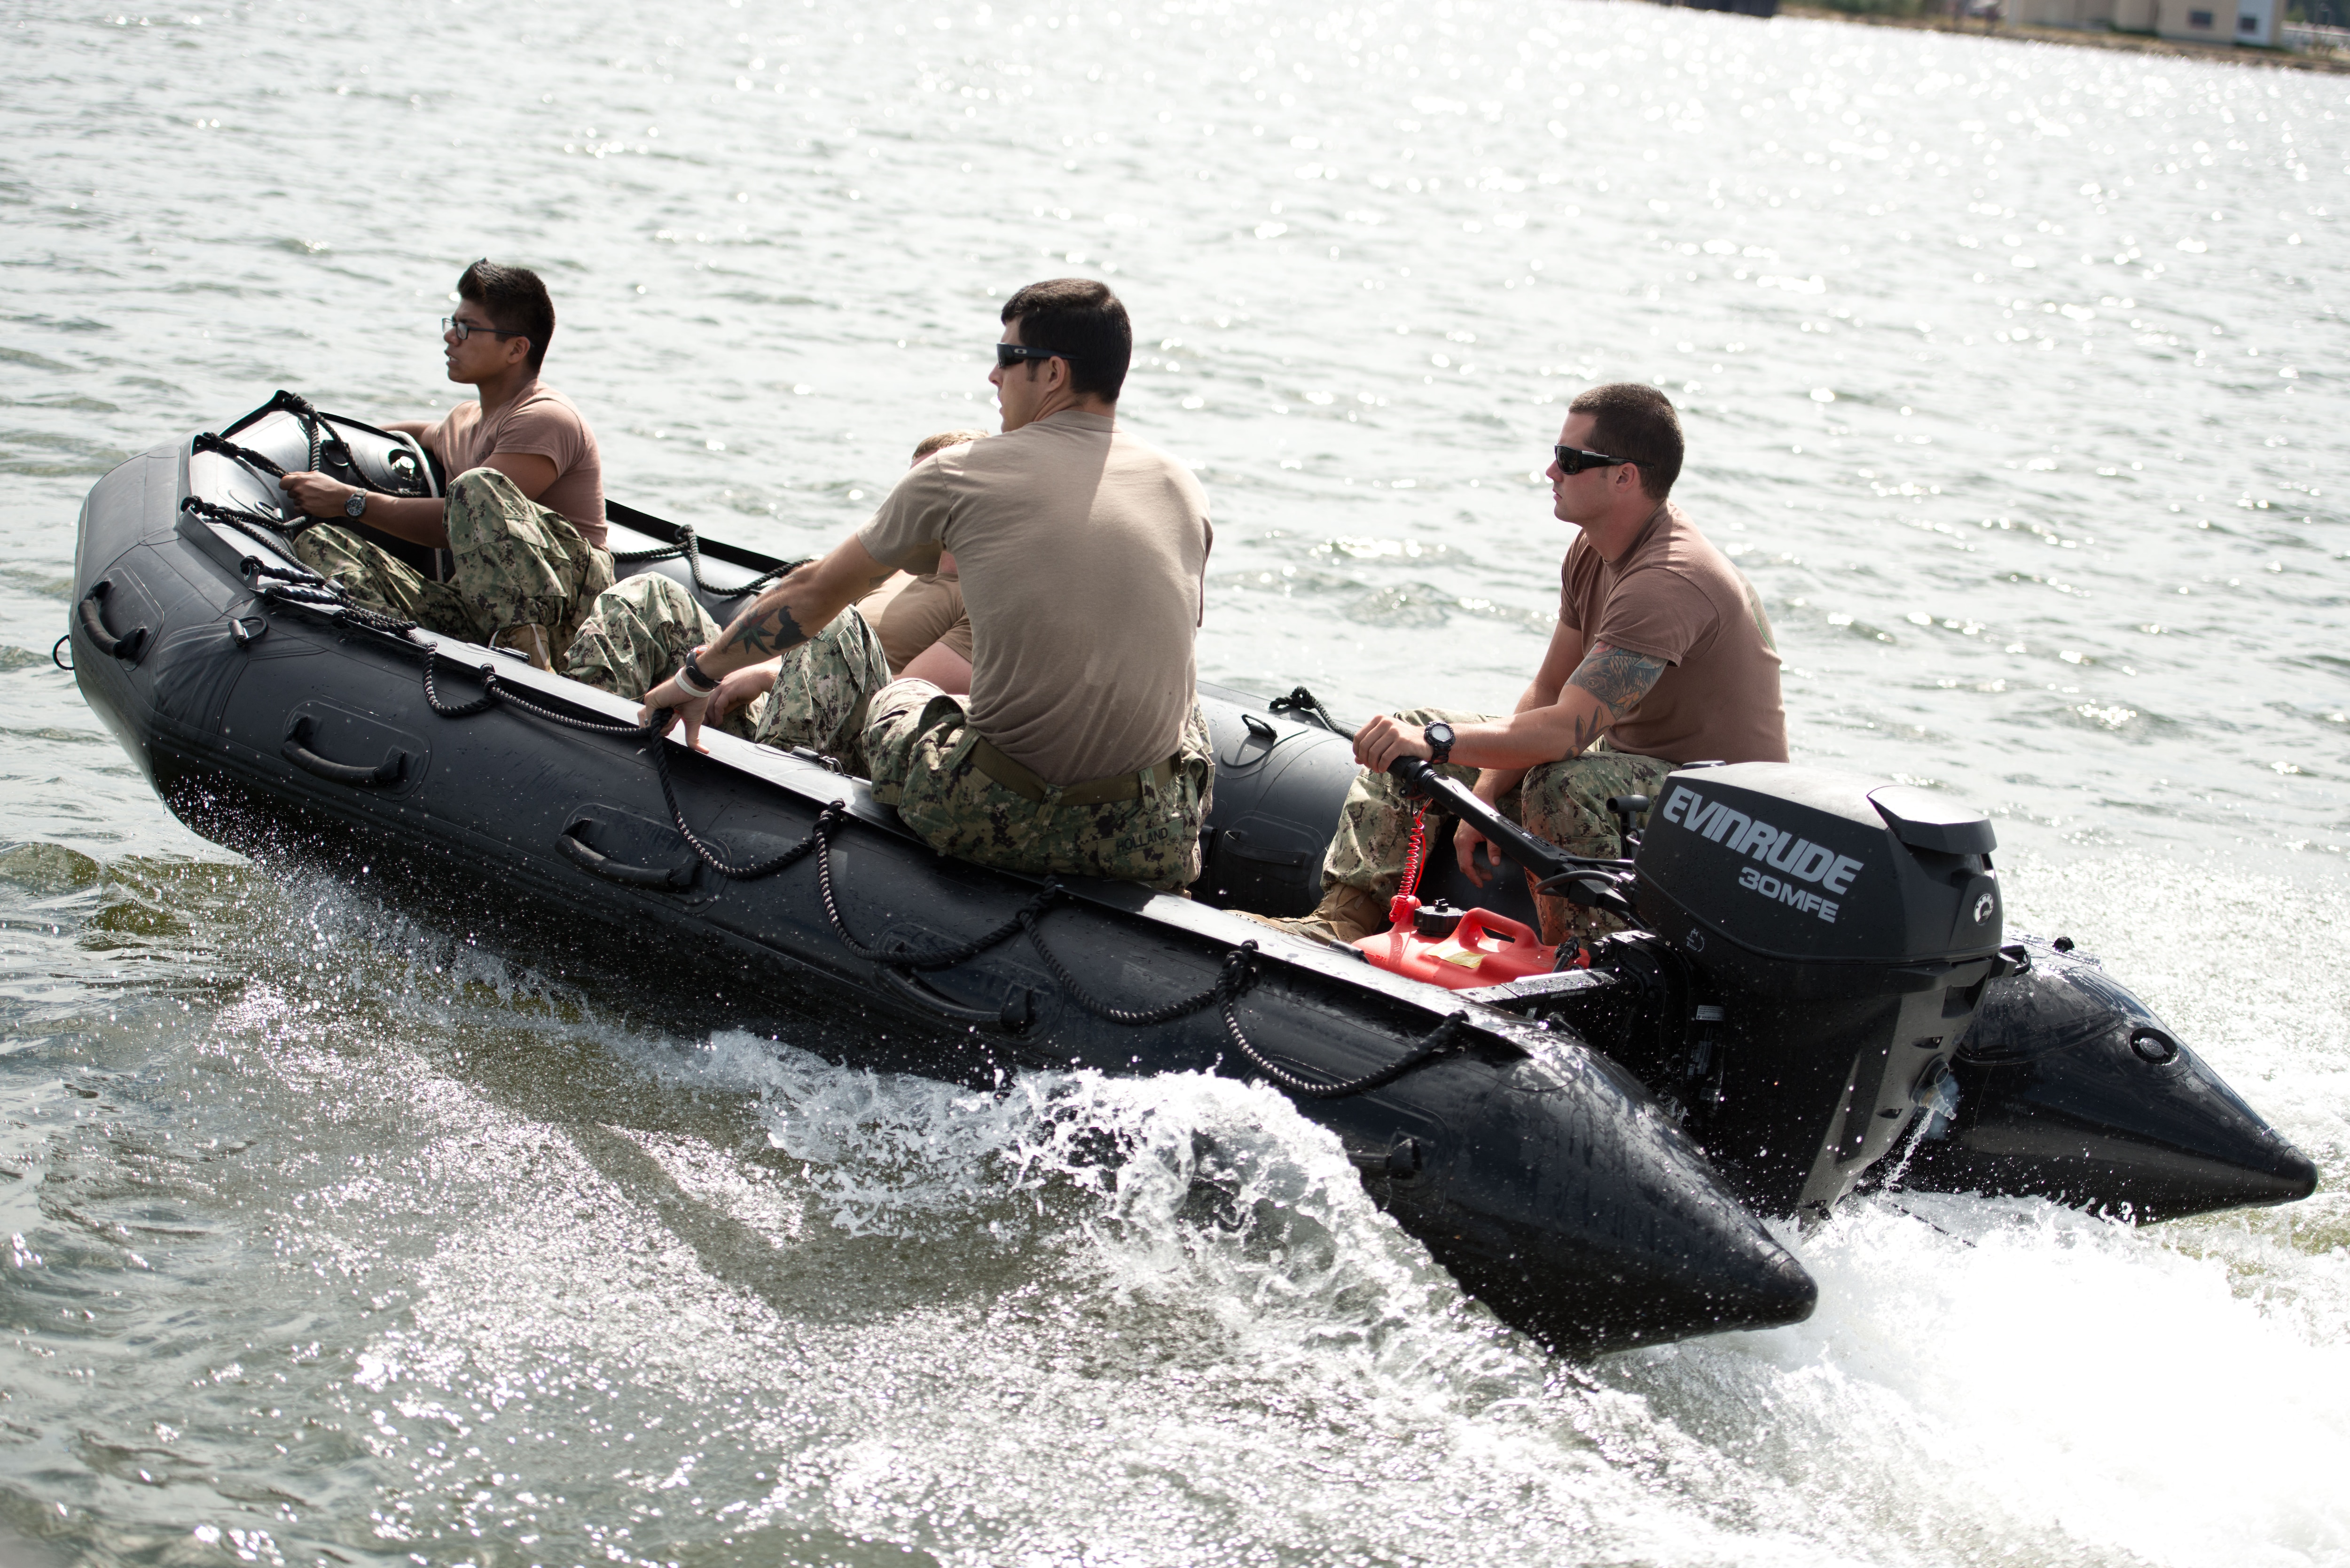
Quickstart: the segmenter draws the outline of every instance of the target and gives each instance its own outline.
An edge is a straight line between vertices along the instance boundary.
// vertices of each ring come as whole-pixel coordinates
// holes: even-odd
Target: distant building
[[[2212,43],[2229,42],[2269,47],[2277,47],[2280,5],[2273,0],[2157,0],[2155,30],[2166,38]]]
[[[2114,16],[2117,0],[2020,0],[2013,7],[2014,19],[2023,25],[2067,27],[2092,27],[2120,26]]]
[[[2015,19],[2026,25],[2086,28],[2107,27],[2116,31],[2158,34],[2166,38],[2212,44],[2241,44],[2268,47],[2278,47],[2282,5],[2278,0],[2018,0]]]

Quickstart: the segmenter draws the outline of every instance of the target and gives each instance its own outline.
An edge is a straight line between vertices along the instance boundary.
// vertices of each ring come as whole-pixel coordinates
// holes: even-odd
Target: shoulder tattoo
[[[1630,718],[1667,668],[1665,660],[1612,647],[1603,642],[1595,642],[1570,679],[1570,683],[1588,692],[1618,721]]]

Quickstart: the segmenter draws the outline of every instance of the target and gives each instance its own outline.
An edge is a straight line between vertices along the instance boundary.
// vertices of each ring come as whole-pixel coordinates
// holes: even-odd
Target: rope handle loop
[[[637,566],[681,557],[687,560],[691,579],[698,589],[716,598],[730,600],[752,596],[806,564],[806,560],[785,563],[765,571],[738,588],[723,588],[709,582],[703,576],[697,532],[691,524],[681,524],[678,543],[644,551],[611,552],[616,566]]]
[[[1465,1010],[1451,1013],[1408,1052],[1389,1064],[1355,1078],[1337,1081],[1319,1081],[1305,1078],[1274,1064],[1259,1050],[1242,1030],[1232,1001],[1226,1001],[1222,1011],[1226,1033],[1244,1057],[1278,1085],[1295,1095],[1315,1100],[1346,1097],[1377,1089],[1461,1047],[1460,1036],[1470,1019]]]

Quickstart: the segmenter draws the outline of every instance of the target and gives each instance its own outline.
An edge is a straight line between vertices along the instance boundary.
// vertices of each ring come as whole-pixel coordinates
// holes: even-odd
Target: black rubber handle
[[[689,888],[694,880],[696,861],[689,860],[681,865],[666,867],[636,866],[613,859],[590,846],[577,834],[589,824],[583,822],[574,823],[559,836],[562,849],[574,862],[590,873],[625,886],[672,890]]]
[[[955,1023],[1015,1034],[1024,1032],[1032,1021],[1032,994],[1024,988],[1014,990],[997,1012],[957,1004],[920,981],[914,973],[883,964],[877,966],[874,973],[886,986],[933,1013]]]
[[[1439,773],[1426,759],[1405,756],[1392,762],[1388,771],[1413,795],[1428,799],[1479,829],[1499,855],[1542,877],[1555,877],[1577,867],[1577,860],[1555,846],[1533,836],[1461,784]]]
[[[280,754],[305,771],[331,782],[359,787],[381,787],[399,783],[404,776],[408,755],[395,749],[388,753],[383,762],[376,765],[339,763],[317,754],[305,744],[312,730],[312,720],[306,715],[296,722],[282,746]]]
[[[109,630],[103,619],[101,604],[111,589],[110,579],[100,579],[79,602],[78,614],[83,632],[100,653],[113,657],[128,664],[136,663],[149,635],[149,628],[140,626],[118,638]]]

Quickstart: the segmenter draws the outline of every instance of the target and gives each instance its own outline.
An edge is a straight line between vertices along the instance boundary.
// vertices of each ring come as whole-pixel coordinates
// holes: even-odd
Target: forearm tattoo
[[[1620,722],[1632,716],[1667,668],[1665,660],[1620,649],[1603,643],[1595,643],[1570,679],[1570,683],[1593,696],[1615,721]],[[1586,746],[1592,737],[1577,737]]]
[[[712,651],[728,648],[743,650],[764,657],[781,653],[808,641],[810,636],[800,628],[788,605],[779,598],[772,605],[755,604],[723,633]]]

